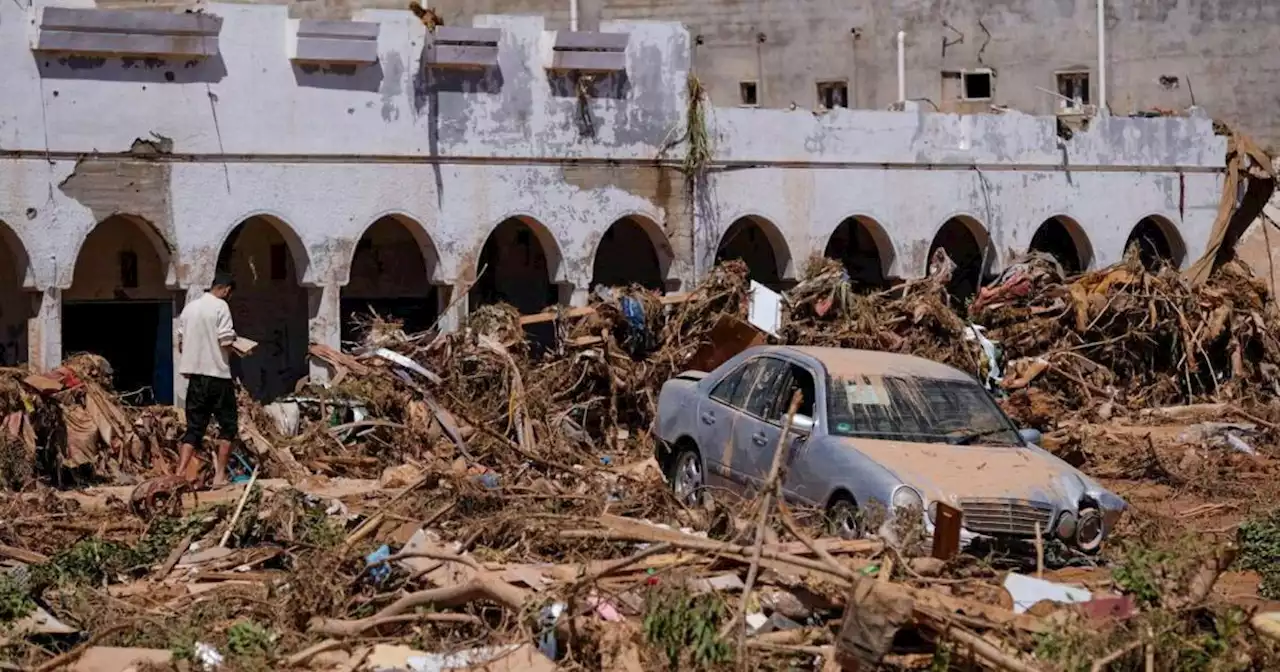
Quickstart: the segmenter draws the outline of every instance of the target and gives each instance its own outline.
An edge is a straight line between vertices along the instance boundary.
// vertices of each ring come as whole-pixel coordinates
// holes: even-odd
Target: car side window
[[[710,397],[727,405],[738,408],[744,407],[747,392],[750,388],[750,384],[755,378],[759,372],[761,360],[755,359],[745,363],[721,380],[711,391]]]
[[[771,411],[777,405],[782,386],[788,374],[789,365],[781,360],[770,358],[761,358],[761,371],[750,388],[744,410],[753,415],[771,421]]]
[[[813,375],[805,368],[796,364],[790,364],[785,384],[785,392],[777,396],[777,403],[771,411],[769,419],[780,424],[784,422],[791,403],[791,399],[795,391],[800,391],[802,396],[797,410],[797,414],[815,418],[816,389]]]

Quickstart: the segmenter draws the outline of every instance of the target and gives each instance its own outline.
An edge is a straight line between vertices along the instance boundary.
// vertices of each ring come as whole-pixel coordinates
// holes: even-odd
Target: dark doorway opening
[[[1126,241],[1125,248],[1126,255],[1132,252],[1136,253],[1143,267],[1149,270],[1153,270],[1164,264],[1178,265],[1179,260],[1171,243],[1160,222],[1151,217],[1146,217],[1135,227]]]
[[[173,402],[173,302],[131,300],[127,301],[98,301],[65,303],[63,307],[63,352],[69,355],[82,352],[92,353],[106,358],[113,370],[113,387],[130,403],[140,405],[156,403],[168,404]]]
[[[747,265],[750,278],[776,291],[787,289],[782,281],[777,251],[769,234],[761,223],[750,217],[745,217],[734,222],[724,234],[718,247],[715,260],[717,264],[732,260],[741,260]]]
[[[963,306],[975,295],[987,276],[987,272],[994,260],[989,245],[978,239],[969,223],[958,217],[947,221],[937,233],[929,250],[929,272],[933,271],[932,265],[935,253],[940,248],[944,250],[956,267],[946,289],[954,301]]]
[[[852,217],[842,222],[832,234],[824,251],[824,257],[840,261],[855,284],[874,287],[881,287],[888,284],[879,247],[869,227],[857,218]]]
[[[660,292],[664,289],[663,275],[657,252],[650,237],[639,224],[628,218],[617,221],[605,231],[597,248],[594,260],[591,286],[625,286],[636,284],[648,289]]]
[[[1071,274],[1078,273],[1083,270],[1084,263],[1075,241],[1070,231],[1060,218],[1055,217],[1045,221],[1037,230],[1033,237],[1029,246],[1031,250],[1045,253],[1050,255],[1056,259],[1066,273]]]

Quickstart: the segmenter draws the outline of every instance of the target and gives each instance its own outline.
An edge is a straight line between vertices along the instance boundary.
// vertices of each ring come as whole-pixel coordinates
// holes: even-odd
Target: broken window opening
[[[1090,76],[1088,72],[1061,72],[1056,74],[1057,90],[1059,94],[1058,103],[1058,110],[1060,114],[1074,114],[1083,112],[1085,107],[1091,104],[1090,97]]]
[[[739,83],[740,99],[740,104],[746,106],[758,106],[758,84],[754,81],[745,81]]]
[[[963,96],[965,100],[989,100],[993,98],[994,84],[993,73],[989,69],[963,72]]]
[[[819,105],[825,109],[848,108],[848,96],[847,83],[842,81],[817,82],[817,93]]]

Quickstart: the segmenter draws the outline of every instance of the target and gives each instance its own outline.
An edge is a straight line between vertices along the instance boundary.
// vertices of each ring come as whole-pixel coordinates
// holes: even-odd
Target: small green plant
[[[0,577],[0,624],[5,624],[24,617],[31,613],[36,605],[30,596],[27,586],[21,580],[9,573],[2,573]]]
[[[247,657],[267,657],[273,652],[275,636],[271,631],[252,620],[240,620],[227,629],[228,650],[232,655]]]
[[[1126,549],[1125,558],[1112,569],[1112,577],[1116,584],[1123,592],[1132,595],[1141,606],[1157,606],[1161,598],[1161,577],[1167,573],[1166,566],[1173,558],[1168,552],[1135,546]]]
[[[1262,580],[1258,592],[1267,599],[1280,599],[1280,509],[1276,509],[1264,516],[1252,518],[1244,522],[1238,529],[1238,540],[1240,548],[1239,563],[1243,569],[1257,571]]]
[[[663,651],[671,669],[707,669],[728,661],[732,653],[729,644],[719,638],[717,634],[725,615],[724,603],[715,595],[694,595],[678,588],[659,588],[651,591],[646,597],[646,606],[643,627],[647,643]]]
[[[713,151],[707,126],[706,109],[707,94],[696,74],[690,73],[687,80],[686,91],[687,96],[686,129],[688,148],[684,159],[683,170],[687,180],[691,183],[698,181],[703,175],[711,161]]]

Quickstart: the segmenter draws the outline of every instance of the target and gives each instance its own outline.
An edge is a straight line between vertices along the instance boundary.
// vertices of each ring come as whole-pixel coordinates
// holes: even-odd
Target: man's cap
[[[228,272],[217,272],[214,277],[212,285],[214,287],[227,287],[231,289],[235,289],[235,282],[233,276]]]

